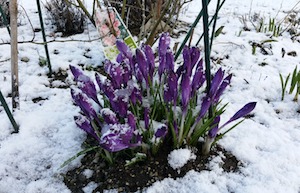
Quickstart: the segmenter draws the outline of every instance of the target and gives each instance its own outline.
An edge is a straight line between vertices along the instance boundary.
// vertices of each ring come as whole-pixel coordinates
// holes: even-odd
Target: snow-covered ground
[[[263,55],[258,48],[253,56],[251,42],[260,43],[271,38],[265,33],[256,33],[249,21],[249,14],[264,17],[266,22],[271,18],[281,21],[294,6],[299,11],[298,0],[248,0],[244,1],[236,0],[227,0],[219,15],[218,26],[225,26],[221,34],[215,39],[212,53],[213,59],[222,58],[221,64],[213,63],[213,71],[221,66],[229,73],[234,73],[230,89],[225,93],[223,101],[229,103],[223,121],[227,120],[232,114],[246,103],[252,101],[258,102],[252,118],[245,121],[218,142],[228,151],[230,151],[244,164],[239,173],[227,173],[218,167],[222,157],[214,157],[209,165],[212,171],[197,172],[191,171],[180,179],[166,179],[156,183],[145,191],[151,193],[166,193],[170,192],[187,193],[195,192],[224,193],[255,193],[259,192],[268,193],[300,193],[300,103],[292,101],[294,95],[285,94],[285,100],[281,102],[281,89],[279,73],[286,77],[296,66],[300,67],[300,58],[286,55],[282,58],[282,47],[286,52],[295,51],[300,54],[299,42],[291,40],[288,33],[272,38],[278,41],[269,43],[272,47],[272,55]],[[15,111],[14,116],[20,127],[20,132],[16,134],[10,134],[13,129],[1,105],[0,108],[0,193],[52,193],[57,192],[66,193],[71,192],[64,184],[60,174],[80,164],[80,158],[74,161],[64,169],[58,169],[63,162],[81,150],[81,144],[85,139],[85,134],[77,128],[72,117],[78,113],[78,109],[73,106],[69,89],[63,89],[56,87],[62,83],[56,82],[51,85],[46,75],[48,67],[42,67],[38,65],[39,56],[45,56],[43,46],[30,43],[19,44],[19,58],[28,57],[30,62],[19,62],[20,96],[20,110]],[[68,69],[69,64],[75,65],[82,64],[99,65],[103,59],[100,41],[84,42],[74,42],[50,43],[49,48],[53,70]],[[7,97],[11,91],[10,70],[10,46],[0,44],[0,89],[11,107],[11,98]],[[39,22],[35,0],[19,0],[20,5],[24,7],[34,27],[39,27]],[[201,0],[194,0],[191,4],[184,9],[182,19],[191,23],[201,8]],[[31,40],[33,35],[28,19],[22,14],[21,25],[19,29],[19,41]],[[77,40],[88,40],[98,38],[97,32],[92,26],[88,26],[83,34],[70,37]],[[0,28],[1,42],[9,42],[9,37],[5,28]],[[48,40],[54,39],[50,25],[46,25],[47,29]],[[201,23],[195,30],[194,44],[201,31]],[[251,31],[244,31],[243,17]],[[40,33],[36,33],[35,41],[41,42],[42,38]],[[46,99],[35,103],[31,100],[39,97]],[[212,14],[215,8],[213,0],[209,8]],[[68,76],[67,81],[72,83],[72,76]],[[89,192],[92,188],[87,187],[84,191]],[[183,37],[173,41],[181,41]],[[54,54],[54,50],[58,50],[58,54]],[[49,23],[45,17],[45,24]],[[63,39],[56,36],[56,40]],[[91,57],[83,57],[84,54]],[[94,183],[89,187],[95,187]]]

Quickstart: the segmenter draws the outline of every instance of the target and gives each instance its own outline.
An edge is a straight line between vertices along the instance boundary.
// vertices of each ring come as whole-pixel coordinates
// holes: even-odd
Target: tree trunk
[[[12,104],[13,110],[17,108],[19,108],[19,88],[18,69],[18,42],[17,19],[18,12],[17,7],[17,0],[10,0],[9,7],[10,11],[10,15],[11,35],[11,71],[12,91]]]

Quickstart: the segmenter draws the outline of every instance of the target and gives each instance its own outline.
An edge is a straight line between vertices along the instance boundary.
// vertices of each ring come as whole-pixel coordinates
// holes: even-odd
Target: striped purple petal
[[[211,123],[212,128],[209,130],[208,135],[209,137],[213,139],[214,138],[216,137],[219,130],[219,126],[218,128],[220,120],[220,116],[217,116],[214,120],[212,124]]]

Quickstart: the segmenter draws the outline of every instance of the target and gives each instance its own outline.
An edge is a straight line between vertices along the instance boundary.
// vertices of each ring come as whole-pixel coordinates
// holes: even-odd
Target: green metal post
[[[0,93],[0,101],[2,105],[3,106],[6,113],[8,117],[14,128],[14,132],[17,133],[19,132],[19,127],[14,119],[12,114],[3,96],[1,90]]]
[[[207,0],[202,0],[203,12],[203,19],[204,37],[204,51],[205,57],[206,75],[207,91],[208,93],[211,87],[211,74],[210,57],[210,51],[209,34],[208,17],[208,10],[207,8],[208,4]],[[212,109],[210,106],[209,113],[209,117],[212,117]]]
[[[190,37],[192,33],[192,31],[196,26],[203,15],[203,7],[202,9],[193,23],[188,32],[189,33],[187,33],[185,38],[181,44],[181,45],[177,52],[176,51],[175,60],[176,61],[183,49],[186,43]],[[211,0],[209,0],[207,4],[207,5],[209,4]]]
[[[41,9],[40,2],[39,0],[36,0],[38,9],[39,17],[42,30],[42,34],[44,43],[44,46],[46,54],[47,61],[49,70],[49,76],[48,74],[49,78],[52,74],[52,69],[50,59],[47,43],[45,32],[43,20],[42,15]]]

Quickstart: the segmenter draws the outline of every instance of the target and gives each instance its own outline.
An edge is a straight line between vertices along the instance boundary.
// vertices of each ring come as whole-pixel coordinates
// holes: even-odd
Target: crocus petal
[[[188,46],[185,46],[182,53],[183,55],[184,63],[183,61],[184,70],[186,70],[187,75],[190,76],[191,76],[192,70],[191,59],[191,55],[190,50]]]
[[[204,117],[208,110],[211,104],[211,100],[210,98],[206,96],[206,97],[203,98],[200,111],[198,116],[197,118],[197,122]]]
[[[216,73],[212,81],[211,86],[209,93],[209,95],[211,98],[215,98],[214,97],[219,86],[223,78],[224,74],[224,73],[221,68],[216,72]]]
[[[178,83],[177,75],[172,71],[168,73],[167,82],[165,86],[164,95],[164,100],[167,102],[174,102],[174,104],[176,103],[177,95],[178,95],[178,91],[177,87]]]
[[[124,97],[117,97],[117,99],[114,99],[110,100],[111,105],[114,112],[118,113],[120,117],[126,117],[128,108],[128,103]]]
[[[128,121],[127,119],[128,124],[132,129],[133,131],[136,130],[136,121],[134,116],[130,111],[128,114]]]
[[[171,50],[172,49],[168,49],[166,55],[166,66],[165,66],[167,71],[169,72],[172,71],[173,73],[174,69],[174,56]]]
[[[122,54],[127,58],[130,60],[132,59],[132,54],[131,50],[123,41],[119,40],[117,40],[116,43],[116,45],[121,54]]]
[[[108,108],[104,108],[100,111],[102,118],[103,116],[104,121],[108,124],[117,124],[118,122],[118,120],[116,114]]]
[[[75,116],[74,118],[76,125],[87,133],[94,137],[97,140],[99,140],[99,138],[96,134],[90,123],[91,122],[84,117],[82,116]]]
[[[165,55],[170,44],[170,38],[169,33],[165,32],[167,33],[162,33],[162,35],[160,36],[158,49],[159,53],[160,56]]]
[[[148,67],[148,71],[150,78],[151,82],[152,81],[155,68],[155,57],[151,47],[149,45],[145,45],[145,43],[142,47],[142,49],[144,52],[146,56],[147,60]]]
[[[161,124],[159,128],[157,128],[157,129],[154,135],[155,135],[156,138],[161,138],[166,136],[167,132],[167,126],[163,124],[162,125]]]
[[[146,57],[144,53],[139,49],[136,49],[136,58],[138,65],[138,67],[144,78],[146,82],[147,84],[148,82],[148,71]]]
[[[71,65],[69,65],[71,71],[75,79],[75,81],[78,81],[79,77],[80,76],[85,75],[81,72],[83,71],[81,71],[77,68]]]
[[[191,87],[190,78],[188,74],[186,73],[184,73],[182,77],[181,86],[182,97],[181,99],[183,110],[183,112],[185,112],[187,108],[189,100],[190,100],[191,94]]]
[[[256,102],[251,102],[247,104],[238,111],[229,119],[228,123],[238,119],[247,115],[255,108],[256,104]]]
[[[144,115],[145,129],[148,130],[149,129],[150,115],[150,109],[149,108],[145,108],[144,111]]]
[[[192,69],[193,69],[195,65],[196,65],[199,59],[200,55],[200,49],[197,47],[192,47],[191,49],[190,47],[191,61],[191,65]]]
[[[222,95],[226,88],[230,83],[232,76],[232,74],[229,75],[224,79],[216,93],[215,98],[214,96],[214,101],[215,103],[219,101],[220,96]]]
[[[206,80],[204,71],[203,70],[203,60],[201,59],[198,63],[196,69],[196,71],[193,77],[192,84],[192,98],[195,95],[197,90],[202,86],[205,81]]]
[[[218,130],[219,132],[219,126],[218,128],[220,120],[220,116],[217,116],[214,120],[212,124],[210,125],[213,126],[210,130],[209,129],[208,136],[211,138],[215,138],[217,135]]]

